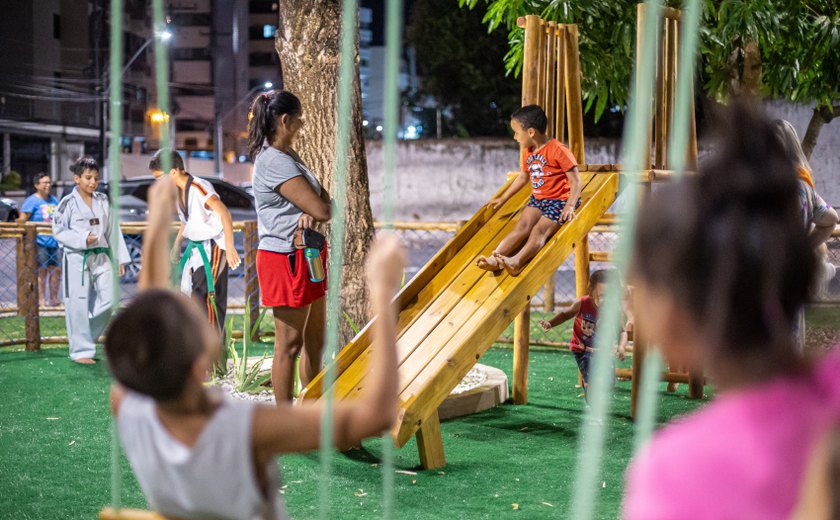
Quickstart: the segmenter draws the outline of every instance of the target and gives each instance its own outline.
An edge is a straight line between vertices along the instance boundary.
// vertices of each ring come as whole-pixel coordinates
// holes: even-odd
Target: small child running
[[[591,274],[588,290],[588,294],[576,300],[570,305],[560,311],[549,320],[541,320],[539,324],[545,332],[573,318],[575,319],[570,344],[570,349],[573,353],[582,377],[584,392],[584,396],[588,394],[589,377],[592,354],[595,350],[595,335],[600,305],[606,292],[607,276],[607,270],[597,270]],[[626,355],[627,333],[622,329],[618,347],[619,358],[623,360]]]
[[[279,489],[277,456],[282,453],[305,452],[319,448],[324,407],[322,403],[294,405],[283,401],[272,407],[227,399],[203,385],[221,346],[219,335],[209,324],[195,301],[166,288],[170,282],[169,231],[175,211],[176,189],[172,177],[164,176],[149,189],[149,227],[145,235],[140,280],[141,293],[115,318],[104,340],[108,362],[116,383],[111,388],[111,406],[123,448],[149,505],[165,518],[197,519],[201,518],[278,520],[288,518]],[[363,393],[357,399],[335,402],[333,410],[333,436],[336,446],[348,448],[391,427],[397,412],[396,312],[391,300],[399,286],[406,258],[395,237],[387,237],[373,246],[368,258],[367,271],[373,312],[377,317],[373,324],[373,350]]]
[[[477,267],[490,271],[499,271],[503,269],[515,277],[565,222],[572,220],[579,202],[582,186],[575,157],[563,143],[546,135],[547,118],[543,110],[537,105],[528,105],[517,110],[511,116],[511,127],[514,132],[514,138],[521,146],[521,171],[502,196],[490,200],[488,206],[498,210],[530,181],[532,194],[515,227],[499,244],[490,256],[479,256],[476,261]]]

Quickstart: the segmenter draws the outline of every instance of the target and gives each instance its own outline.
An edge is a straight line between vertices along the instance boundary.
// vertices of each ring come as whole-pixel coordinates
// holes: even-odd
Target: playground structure
[[[585,163],[577,25],[543,21],[539,16],[521,17],[518,24],[526,30],[522,82],[522,105],[539,104],[548,115],[548,135],[563,140],[568,129],[568,144],[578,161],[583,184],[580,209],[575,219],[563,226],[517,277],[485,272],[472,265],[478,255],[488,255],[512,228],[530,193],[528,185],[497,211],[484,205],[399,293],[395,300],[400,312],[398,325],[399,407],[398,420],[392,431],[396,447],[402,447],[416,434],[420,463],[426,469],[441,467],[445,462],[437,409],[462,378],[513,319],[514,325],[513,403],[527,404],[530,300],[543,284],[552,296],[555,271],[570,254],[575,254],[577,296],[587,292],[590,260],[607,261],[610,256],[589,252],[587,236],[615,201],[619,188],[619,175],[639,174],[645,192],[653,181],[669,178],[667,138],[671,130],[676,82],[679,10],[666,9],[663,18],[664,30],[657,60],[654,154],[644,162],[651,166],[641,172],[622,172],[619,165],[593,165]],[[370,346],[370,323],[336,356],[336,378],[333,389],[324,389],[324,371],[303,391],[301,399],[319,399],[326,390],[333,391],[336,399],[354,398],[364,387]],[[632,379],[631,415],[635,415],[642,364],[647,346],[643,335],[636,333],[632,372],[619,374]],[[663,373],[663,380],[689,383],[692,398],[703,396],[703,374]],[[688,165],[696,163],[696,135],[692,116]],[[646,9],[640,4],[637,31],[640,35]],[[498,193],[502,194],[511,181],[511,177]]]

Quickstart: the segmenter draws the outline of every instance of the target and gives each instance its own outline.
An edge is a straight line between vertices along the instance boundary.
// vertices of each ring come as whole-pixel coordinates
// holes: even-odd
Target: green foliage
[[[832,0],[705,0],[700,45],[700,59],[706,91],[712,98],[723,99],[729,94],[731,85],[740,79],[744,45],[748,42],[757,42],[761,53],[763,94],[796,102],[815,102],[819,105],[827,105],[840,98],[840,2]],[[594,105],[597,120],[607,106],[623,107],[627,104],[634,60],[637,0],[597,0],[586,2],[573,2],[569,0],[458,0],[460,7],[467,9],[487,5],[484,21],[490,33],[502,27],[508,31],[509,51],[506,57],[507,70],[517,75],[521,72],[524,31],[516,26],[516,18],[537,13],[545,19],[579,25],[582,72],[582,90],[588,112]],[[682,2],[667,0],[666,5],[679,8]]]
[[[21,188],[22,178],[20,173],[14,170],[11,170],[3,176],[0,185],[0,190],[15,190]]]
[[[416,49],[418,73],[423,78],[421,93],[433,96],[444,110],[452,116],[450,121],[444,121],[444,134],[457,136],[488,135],[509,136],[509,116],[519,105],[521,97],[519,85],[505,76],[504,56],[508,51],[507,39],[500,33],[488,35],[482,23],[483,6],[474,11],[454,9],[453,0],[416,0],[412,7],[406,32],[406,41]],[[430,121],[423,126],[430,129],[434,128],[434,122]]]
[[[264,308],[256,322],[252,328],[249,312],[245,312],[241,356],[236,349],[236,341],[231,338],[229,342],[228,352],[233,364],[232,376],[234,387],[238,392],[251,393],[258,393],[264,390],[271,377],[271,372],[261,370],[263,363],[268,357],[268,352],[264,352],[261,358],[255,363],[248,365],[248,353],[251,340],[251,335],[258,327],[265,313]],[[246,304],[246,309],[250,307]],[[228,336],[230,337],[230,330]]]

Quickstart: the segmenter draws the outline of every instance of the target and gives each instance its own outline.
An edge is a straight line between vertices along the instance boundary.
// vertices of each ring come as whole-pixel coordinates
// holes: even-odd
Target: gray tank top
[[[224,399],[204,428],[194,446],[186,446],[168,432],[158,417],[155,403],[151,398],[128,391],[120,406],[117,421],[120,440],[150,507],[160,514],[186,519],[206,518],[240,520],[284,520],[288,518],[282,498],[278,490],[279,474],[275,458],[266,469],[268,480],[268,496],[259,489],[253,464],[252,434],[254,403]]]

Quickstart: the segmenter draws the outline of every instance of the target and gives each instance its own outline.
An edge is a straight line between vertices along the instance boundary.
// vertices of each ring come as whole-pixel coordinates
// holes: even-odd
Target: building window
[[[278,57],[276,52],[257,52],[249,54],[249,66],[255,67],[264,66],[272,66],[278,63]]]
[[[53,14],[53,35],[55,39],[61,39],[61,18],[59,14]]]
[[[254,25],[249,27],[249,40],[260,40],[271,39],[275,37],[276,30],[276,26],[272,24],[267,24],[263,25]]]
[[[274,13],[278,11],[278,2],[275,0],[251,0],[249,3],[249,12],[253,14],[267,14]]]
[[[172,24],[176,27],[203,26],[212,26],[212,15],[209,13],[172,13],[171,18]]]
[[[208,60],[211,58],[209,48],[176,48],[172,50],[172,59],[175,60],[185,61]]]

